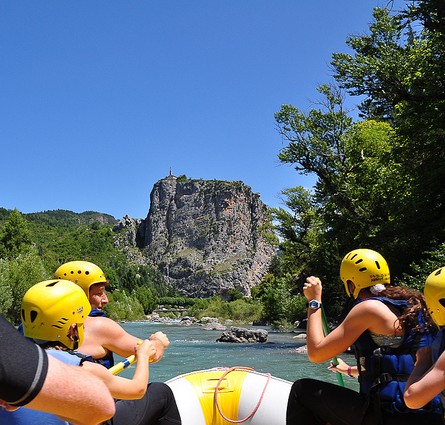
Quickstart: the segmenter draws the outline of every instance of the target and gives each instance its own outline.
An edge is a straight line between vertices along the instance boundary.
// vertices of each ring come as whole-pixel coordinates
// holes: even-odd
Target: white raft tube
[[[226,367],[195,371],[181,375],[171,379],[166,382],[171,388],[175,396],[183,425],[229,425],[235,423],[240,423],[252,425],[285,425],[287,403],[292,383],[288,381],[263,373],[257,372],[252,369],[243,367]]]

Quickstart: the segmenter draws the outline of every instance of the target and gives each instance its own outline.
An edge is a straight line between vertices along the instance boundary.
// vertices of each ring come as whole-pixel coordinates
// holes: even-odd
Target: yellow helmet
[[[432,319],[438,327],[445,326],[445,267],[441,267],[433,272],[427,277],[424,288],[424,295],[427,306]]]
[[[344,284],[348,296],[356,299],[361,289],[373,286],[377,284],[390,284],[390,274],[388,265],[385,259],[377,252],[370,249],[357,249],[350,252],[343,258],[340,269],[340,277]],[[353,294],[350,293],[347,281],[351,281],[354,283],[355,287]]]
[[[21,313],[24,335],[29,338],[46,341],[59,342],[71,349],[75,349],[80,345],[83,340],[84,332],[83,324],[91,309],[90,303],[81,288],[72,282],[65,280],[47,280],[36,284],[29,289],[25,294],[22,301]],[[77,324],[78,335],[78,339],[73,339],[70,335],[70,328],[72,324]]]
[[[77,284],[84,290],[85,294],[89,297],[89,289],[93,284],[100,283],[108,284],[108,282],[103,271],[96,265],[90,262],[84,261],[71,261],[60,266],[56,271],[54,275],[54,279],[64,279],[69,280]]]

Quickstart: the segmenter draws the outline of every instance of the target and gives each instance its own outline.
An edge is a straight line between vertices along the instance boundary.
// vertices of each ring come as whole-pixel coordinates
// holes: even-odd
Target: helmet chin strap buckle
[[[67,336],[72,342],[73,340],[73,349],[75,350],[78,348],[79,344],[79,336],[78,327],[76,323],[73,323],[69,328],[69,332],[68,332]]]

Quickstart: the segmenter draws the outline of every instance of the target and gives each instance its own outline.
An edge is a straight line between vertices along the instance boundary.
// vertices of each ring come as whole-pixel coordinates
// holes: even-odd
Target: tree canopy
[[[281,263],[277,269],[280,274],[295,260],[293,271],[296,277],[316,273],[327,279],[327,291],[338,297],[338,273],[340,260],[349,250],[361,247],[377,249],[388,260],[394,281],[418,272],[414,266],[441,248],[445,240],[444,143],[445,127],[445,8],[440,0],[411,1],[402,11],[393,12],[386,8],[375,8],[368,34],[348,37],[346,43],[354,53],[333,53],[331,65],[334,72],[334,82],[317,88],[322,98],[317,107],[305,112],[292,105],[283,105],[275,116],[279,131],[285,143],[278,156],[281,162],[292,165],[298,173],[316,175],[315,188],[290,188],[283,190],[284,207],[274,210],[276,229],[281,238]],[[354,120],[344,107],[345,95],[356,99],[361,114]]]

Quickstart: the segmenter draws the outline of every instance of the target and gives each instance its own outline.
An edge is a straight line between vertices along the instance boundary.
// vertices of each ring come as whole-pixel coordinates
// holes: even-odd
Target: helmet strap
[[[78,348],[79,344],[79,336],[77,324],[74,323],[70,326],[68,335],[67,335],[70,340],[73,341],[73,350],[75,350]]]

